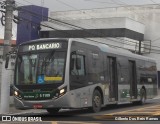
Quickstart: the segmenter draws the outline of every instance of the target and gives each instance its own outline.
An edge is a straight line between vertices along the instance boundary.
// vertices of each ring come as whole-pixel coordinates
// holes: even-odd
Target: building
[[[50,28],[42,27],[41,30],[41,37],[68,37],[64,35],[66,31],[67,33],[69,30],[72,37],[77,37],[77,35],[75,35],[76,30],[86,30],[93,34],[92,31],[97,33],[98,35],[99,31],[93,29],[108,29],[108,32],[103,36],[99,35],[90,37],[95,39],[97,38],[106,39],[103,41],[108,43],[106,44],[110,44],[123,47],[125,48],[128,47],[131,51],[138,52],[141,50],[141,54],[145,56],[148,56],[156,59],[159,79],[160,79],[160,55],[159,57],[160,51],[160,27],[159,29],[160,23],[160,6],[158,5],[140,5],[136,6],[128,6],[109,8],[96,9],[86,10],[64,11],[56,12],[51,12],[50,17],[55,19],[48,22],[43,22],[41,23],[47,26],[53,27],[52,29]],[[118,29],[122,29],[122,28],[126,30],[128,29],[132,32],[132,36],[128,37],[129,32],[123,31],[122,30],[118,33],[124,33],[124,35],[119,36],[113,35],[116,31]],[[112,32],[112,35],[108,35],[111,30],[112,29],[117,29]],[[81,35],[83,36],[85,35],[81,32],[77,32],[79,33],[78,38],[80,34]],[[139,46],[139,44],[141,45],[141,49],[138,50]],[[120,45],[119,42],[120,42],[124,43]],[[74,25],[78,26],[76,27],[72,26]],[[66,23],[69,23],[69,25],[67,24]],[[59,20],[61,21],[56,21]]]
[[[29,6],[21,6],[21,11],[18,11],[18,17],[23,21],[19,21],[21,22],[17,24],[17,45],[18,45],[24,42],[31,40],[38,39],[40,38],[39,34],[40,30],[40,22],[43,21],[47,21],[48,19],[48,8],[43,7],[39,6],[31,5],[27,5]]]

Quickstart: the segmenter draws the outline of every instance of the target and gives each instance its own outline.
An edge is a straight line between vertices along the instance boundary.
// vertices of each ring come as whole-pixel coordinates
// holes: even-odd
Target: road
[[[160,120],[160,99],[153,99],[155,100],[150,100],[144,105],[128,104],[118,105],[109,105],[106,107],[102,108],[102,109],[100,112],[96,113],[91,113],[88,109],[78,110],[60,110],[62,111],[55,115],[51,115],[44,111],[40,113],[39,112],[35,113],[28,113],[22,114],[17,116],[12,114],[12,116],[19,117],[40,117],[43,121],[44,124],[46,123],[47,124],[106,124],[106,122],[110,124],[114,124],[118,122],[120,124],[134,124],[138,122],[139,120],[140,124],[144,124],[148,123],[149,124],[154,122],[154,124],[159,124]],[[6,124],[4,121],[3,124]],[[158,119],[159,121],[156,120]],[[125,121],[128,120],[130,121]],[[52,122],[47,122],[50,121]]]

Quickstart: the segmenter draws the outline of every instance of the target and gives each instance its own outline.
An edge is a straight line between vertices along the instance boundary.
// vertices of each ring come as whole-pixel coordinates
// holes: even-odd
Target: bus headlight
[[[14,91],[14,95],[17,96],[20,94],[16,91]]]
[[[21,96],[19,92],[15,90],[14,92],[14,96],[20,98],[21,100]]]
[[[58,98],[64,95],[67,91],[67,87],[65,87],[61,89],[56,91],[54,98]]]
[[[60,90],[60,94],[62,94],[66,91],[65,90],[64,88]]]

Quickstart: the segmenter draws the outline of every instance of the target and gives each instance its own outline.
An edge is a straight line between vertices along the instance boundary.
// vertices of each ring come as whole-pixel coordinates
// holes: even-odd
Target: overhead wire
[[[74,25],[68,23],[55,19],[48,17],[47,16],[48,19],[59,22],[65,24],[78,28],[85,30],[84,29],[84,28]],[[36,15],[38,14],[31,12],[30,12],[29,13]],[[29,10],[24,10],[27,11]],[[50,26],[49,28],[51,28]],[[103,37],[102,39],[104,39]],[[117,42],[116,40],[115,42]],[[124,44],[124,43],[123,42],[123,44]],[[148,49],[148,48],[147,47],[147,49]]]
[[[156,4],[157,4],[155,1],[151,0],[150,1],[152,2]]]
[[[73,9],[78,9],[62,1],[58,0],[55,1],[59,2],[60,2],[60,3],[65,5]]]
[[[26,2],[26,3],[33,4],[33,3],[26,0],[22,0]]]
[[[51,28],[51,27],[47,26],[50,28]],[[80,28],[79,26],[78,28]],[[57,21],[57,20],[56,19],[56,21]],[[65,24],[66,24],[66,23],[65,22]],[[67,22],[67,24],[68,24],[68,23]],[[44,25],[43,24],[43,26],[44,26]],[[72,24],[72,26],[73,26],[73,25]],[[74,24],[74,26],[75,26],[75,25]],[[52,28],[52,29],[53,29],[54,28]]]
[[[99,43],[105,44],[109,46],[123,49],[130,50],[128,49],[123,47],[117,46],[114,45],[101,42],[99,42],[99,41],[88,38],[82,38],[85,39]],[[63,33],[69,34],[71,33],[66,32],[68,31],[57,29],[58,28],[54,28],[50,26],[42,24],[39,25],[49,28],[50,28],[54,30],[59,31]],[[37,25],[38,25],[40,24],[38,23],[34,22],[25,18],[20,17],[24,20],[22,21],[27,21],[28,23],[28,21]],[[114,41],[115,43],[115,40],[111,39],[110,40],[110,41]]]
[[[56,20],[52,18],[48,17],[49,19],[60,22],[64,24],[66,24],[72,26],[77,28],[75,29],[79,28],[83,30],[88,33],[92,33],[90,32],[88,32],[83,28],[79,26],[78,26],[68,23],[57,20]],[[38,14],[36,14],[32,12],[31,11],[32,16],[33,14],[36,15]],[[112,41],[116,42],[118,41],[116,41],[112,39]],[[105,39],[106,40],[105,38],[101,38],[101,39]],[[27,9],[26,11],[28,11]],[[46,17],[45,16],[45,18],[46,18]],[[50,28],[51,28],[51,27],[50,26]]]
[[[112,41],[116,42],[118,41],[116,41],[112,39]],[[125,43],[128,45],[131,45],[127,43]],[[122,44],[124,44],[123,42]],[[148,49],[147,47],[146,49]],[[50,28],[51,28],[51,27],[50,26]],[[103,37],[103,39],[104,39],[104,38]],[[111,39],[110,38],[110,40],[111,40]]]
[[[82,38],[88,40],[99,43],[107,45],[111,47],[124,49],[126,50],[130,50],[129,49],[122,47],[109,44],[97,41],[98,40],[94,40],[89,38]],[[59,30],[59,29],[48,26],[49,25],[40,24],[42,26],[53,29],[53,30],[57,30],[63,33],[69,34],[71,34],[63,30]],[[32,21],[25,18],[22,18],[24,22],[25,21],[30,22],[34,24],[39,25],[38,23]],[[152,52],[149,53],[155,53],[155,52],[150,51]],[[115,41],[111,39],[109,39],[112,41]],[[156,54],[160,54],[160,53],[158,53],[156,52]]]
[[[160,4],[155,2],[156,1],[151,0],[150,1],[159,6],[160,6]],[[152,41],[153,42],[154,42],[160,39],[160,37],[157,38]]]
[[[41,26],[47,27],[47,28],[50,28],[54,30],[62,32],[62,33],[71,34],[64,30],[60,30],[61,29],[53,28],[54,27],[48,26],[48,25],[40,24]],[[104,44],[108,45],[108,46],[117,47],[117,48],[127,49],[128,51],[130,49],[124,48],[124,47],[119,47],[119,46],[116,46],[111,44],[103,43]],[[84,38],[85,39],[91,40],[95,42],[98,42],[97,41],[89,38]],[[30,22],[39,25],[38,23],[29,20]],[[128,43],[125,43],[127,45],[136,46]],[[111,41],[118,42],[112,39],[109,39]],[[24,20],[28,20],[23,18]],[[123,42],[122,44],[124,44]],[[142,48],[144,48],[143,46]],[[147,48],[147,49],[149,49]],[[128,41],[128,40],[127,41]],[[102,43],[102,42],[101,42]]]
[[[126,3],[119,0],[119,2],[124,3],[119,5],[129,5],[127,4]],[[115,3],[120,4],[116,2],[118,1],[111,0],[113,1],[113,3],[117,4]],[[160,48],[160,47],[154,46],[152,44],[152,47],[155,47]],[[76,9],[78,9],[72,6],[69,6]],[[134,10],[133,12],[137,14]],[[151,45],[145,44],[146,45],[150,46]],[[94,1],[92,0],[87,0],[90,1]],[[56,0],[59,1],[61,0]],[[96,1],[99,2],[101,1]],[[107,1],[106,3],[108,3]],[[68,3],[67,5],[69,5]],[[63,3],[64,3],[64,2],[63,1]],[[128,8],[127,7],[127,9],[128,9]],[[129,10],[130,10],[130,9],[129,8]],[[87,15],[88,15],[88,14],[87,13]],[[90,16],[90,15],[89,14],[89,16]],[[143,17],[143,19],[144,19],[144,18]],[[129,40],[129,42],[130,42],[130,41]]]
[[[112,2],[112,3],[107,1],[103,1],[93,0],[84,0],[86,1],[99,3],[105,4],[103,3],[112,4],[119,5],[123,5],[125,4],[120,4]]]
[[[124,4],[124,5],[128,5],[128,4],[119,0],[117,0],[120,2]],[[156,41],[160,39],[160,37],[159,37],[154,40],[152,40],[152,42]],[[160,4],[157,3],[152,0],[149,0],[152,2],[158,5],[160,5]],[[160,48],[160,47],[151,45],[151,48],[152,47]],[[114,1],[116,4],[117,1],[111,0]],[[150,45],[146,44],[144,45],[150,46]],[[135,13],[137,12],[132,11]],[[144,18],[144,15],[143,16]]]
[[[120,48],[128,50],[128,49],[121,47],[109,44],[100,42],[89,38],[82,38],[85,39],[99,43],[100,43],[113,47]],[[49,25],[40,24],[42,26],[53,29],[54,30],[56,30],[64,33],[71,34],[67,32],[66,31],[55,28],[48,26]],[[39,24],[39,23],[34,22],[28,19],[21,17],[22,20],[25,21],[35,24],[39,26]]]
[[[159,6],[160,6],[160,4],[155,2],[156,1],[150,0],[151,2]],[[160,37],[157,38],[151,41],[154,42],[160,39]],[[121,2],[127,5],[129,4],[126,4],[126,3],[119,0]],[[160,47],[155,46],[151,45],[154,47],[160,48]],[[113,1],[114,1],[115,0],[113,0]],[[144,15],[143,16],[144,18]]]
[[[43,16],[53,21],[61,22],[62,23],[72,26],[82,29],[82,27],[78,26],[68,23],[65,22],[57,19],[54,19],[49,17]],[[35,15],[36,14],[37,16],[37,13],[33,13],[32,11],[27,10],[23,8],[23,10],[27,11]],[[85,13],[86,14],[90,16],[90,17],[94,17],[94,18],[96,17],[89,14]],[[70,5],[70,6],[67,7],[71,7],[77,10],[78,9],[74,7]],[[61,2],[63,4],[66,2]],[[60,2],[60,0],[55,0],[58,1]],[[64,5],[68,5],[70,4],[66,4]],[[93,27],[93,26],[92,25],[92,27]]]
[[[122,3],[124,3],[120,5],[129,5],[124,2],[120,1]],[[71,7],[77,10],[78,9],[68,4],[66,4],[70,6],[68,7]],[[112,3],[117,4],[115,3],[120,4],[118,3],[113,0],[110,0],[114,2]],[[88,15],[95,18],[95,17],[88,14],[86,15]],[[63,4],[65,4],[65,2],[60,2]],[[94,1],[92,0],[87,0],[90,1]],[[59,1],[61,0],[56,0]],[[132,41],[127,41],[130,42]],[[106,3],[108,3],[107,1]],[[146,43],[145,45],[147,45]],[[100,2],[100,1],[99,0],[99,2]],[[134,11],[134,13],[135,13],[135,12]],[[103,37],[103,39],[104,39],[104,38]],[[122,39],[121,38],[121,40],[122,40]],[[147,47],[147,49],[148,49],[148,48]]]

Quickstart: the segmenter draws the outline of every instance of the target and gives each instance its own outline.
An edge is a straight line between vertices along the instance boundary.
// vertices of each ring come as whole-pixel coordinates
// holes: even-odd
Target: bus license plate
[[[34,104],[33,107],[35,109],[39,109],[43,108],[43,105],[41,104]]]

